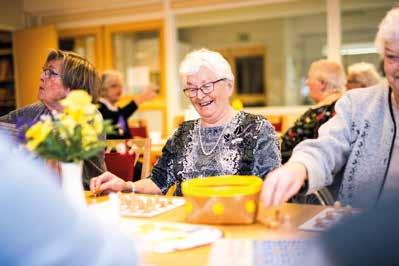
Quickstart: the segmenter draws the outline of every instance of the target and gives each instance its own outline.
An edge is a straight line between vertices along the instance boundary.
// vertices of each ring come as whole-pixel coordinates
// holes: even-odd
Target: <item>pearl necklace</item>
[[[233,119],[225,124],[221,133],[218,138],[216,143],[209,152],[206,152],[204,147],[203,144],[201,135],[201,131],[200,120],[198,120],[197,127],[198,127],[198,131],[200,146],[202,151],[204,155],[208,156],[213,153],[213,152],[219,144],[219,143],[221,139],[224,134],[225,131],[230,123],[235,117],[234,115]]]

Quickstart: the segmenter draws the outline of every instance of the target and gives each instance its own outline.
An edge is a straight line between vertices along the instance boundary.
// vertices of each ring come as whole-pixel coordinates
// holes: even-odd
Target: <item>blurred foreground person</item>
[[[54,178],[46,171],[45,165],[40,165],[38,161],[31,161],[25,158],[28,154],[23,154],[16,151],[11,140],[0,134],[0,167],[2,171],[2,183],[0,187],[0,207],[2,214],[0,221],[0,265],[28,265],[32,266],[55,265],[59,266],[76,265],[96,266],[109,265],[138,265],[137,256],[133,247],[133,241],[114,229],[110,230],[97,224],[95,220],[78,213],[69,205],[53,182]]]
[[[399,244],[399,230],[396,229],[399,222],[399,210],[398,206],[399,202],[396,196],[396,200],[382,205],[365,213],[347,220],[343,223],[329,230],[321,235],[313,249],[309,250],[309,254],[306,258],[306,265],[323,266],[355,266],[359,265],[366,266],[372,266],[379,265],[390,266],[398,265],[399,255],[397,248]]]

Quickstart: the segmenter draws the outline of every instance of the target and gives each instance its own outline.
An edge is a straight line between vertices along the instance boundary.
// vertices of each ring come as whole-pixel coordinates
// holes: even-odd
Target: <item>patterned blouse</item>
[[[287,162],[291,156],[293,150],[296,145],[302,141],[306,139],[313,139],[318,137],[318,129],[326,122],[335,115],[334,109],[336,101],[331,103],[317,108],[312,108],[307,111],[295,122],[294,126],[287,130],[287,132],[283,135],[282,140],[281,148],[282,158],[283,163]]]
[[[152,180],[161,190],[165,194],[172,185],[176,184],[176,188],[175,195],[182,196],[181,183],[185,180],[199,177],[229,175],[255,175],[263,178],[267,173],[281,165],[281,156],[279,150],[277,137],[271,124],[261,116],[251,114],[243,112],[239,112],[226,126],[222,126],[206,128],[201,128],[198,120],[193,120],[185,122],[179,127],[163,148],[162,155],[155,165],[150,176]]]

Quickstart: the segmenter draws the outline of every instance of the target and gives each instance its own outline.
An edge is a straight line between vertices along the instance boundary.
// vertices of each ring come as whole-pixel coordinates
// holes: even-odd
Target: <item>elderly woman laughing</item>
[[[180,65],[180,73],[184,86],[183,92],[189,99],[199,115],[199,119],[185,122],[178,128],[163,148],[162,155],[154,166],[149,178],[135,182],[126,182],[112,174],[107,172],[92,180],[90,189],[94,192],[129,191],[152,194],[165,194],[171,186],[176,185],[175,195],[182,195],[181,184],[184,180],[207,176],[234,175],[255,175],[263,177],[272,170],[280,166],[281,160],[277,138],[270,123],[260,116],[234,111],[230,104],[230,97],[233,93],[234,83],[234,78],[229,64],[219,53],[202,49],[188,54]]]

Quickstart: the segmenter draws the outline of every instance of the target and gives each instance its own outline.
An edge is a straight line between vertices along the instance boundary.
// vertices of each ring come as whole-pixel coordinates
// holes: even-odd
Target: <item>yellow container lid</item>
[[[182,183],[182,190],[184,196],[211,197],[216,197],[214,196],[223,197],[239,196],[252,195],[258,193],[261,189],[263,181],[260,177],[254,176],[230,175],[223,176],[218,176],[202,178],[198,178],[187,180]]]

